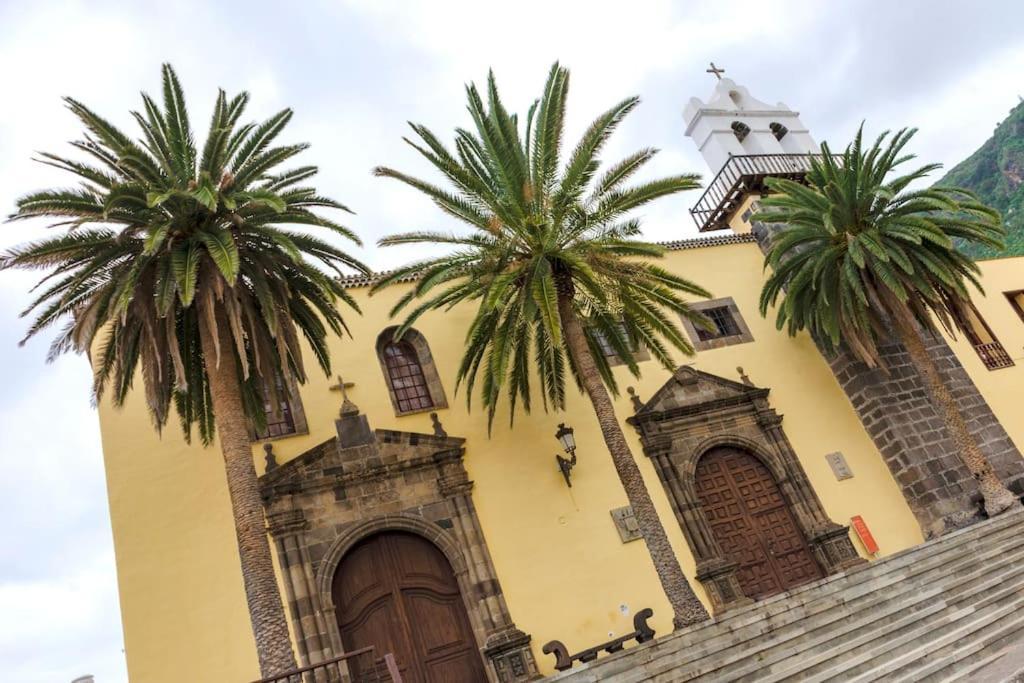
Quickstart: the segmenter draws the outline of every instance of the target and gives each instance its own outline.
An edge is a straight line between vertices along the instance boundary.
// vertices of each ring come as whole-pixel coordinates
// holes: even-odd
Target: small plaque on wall
[[[620,537],[621,541],[625,543],[639,539],[641,537],[638,525],[631,506],[627,506],[611,510],[610,513]]]
[[[825,456],[837,480],[841,481],[852,478],[853,474],[846,461],[844,455],[840,452],[833,452]]]

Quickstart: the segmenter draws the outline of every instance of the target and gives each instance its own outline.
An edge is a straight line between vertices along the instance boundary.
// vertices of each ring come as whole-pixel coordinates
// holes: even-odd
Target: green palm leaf
[[[760,307],[763,314],[780,301],[777,322],[794,333],[805,329],[833,350],[845,345],[871,367],[881,363],[879,348],[894,316],[912,316],[924,329],[934,331],[936,320],[945,326],[960,318],[957,311],[969,297],[965,282],[974,283],[977,267],[955,249],[954,238],[989,245],[1001,245],[1006,235],[998,213],[978,204],[971,194],[958,188],[905,189],[939,167],[932,163],[901,176],[892,177],[898,167],[914,158],[902,151],[916,131],[904,129],[891,136],[884,132],[870,147],[863,144],[861,130],[842,154],[835,158],[826,144],[822,146],[822,156],[814,161],[805,185],[788,180],[767,179],[773,194],[761,202],[762,208],[751,220],[784,226],[773,233],[765,262],[772,270],[762,292]]]
[[[626,182],[654,156],[656,150],[644,149],[617,162],[601,174],[601,150],[618,125],[638,105],[638,98],[627,98],[600,115],[586,131],[562,168],[560,161],[569,73],[557,64],[552,67],[543,94],[522,121],[505,108],[492,72],[484,94],[471,84],[466,91],[473,129],[455,129],[455,155],[426,127],[410,123],[417,140],[409,142],[447,182],[445,186],[392,168],[380,167],[374,172],[418,190],[468,230],[455,232],[417,231],[387,236],[379,244],[450,244],[454,252],[392,272],[374,284],[375,291],[416,274],[418,285],[397,302],[391,314],[406,312],[399,334],[427,311],[446,308],[458,301],[474,301],[478,307],[457,378],[471,400],[476,387],[491,420],[502,396],[509,400],[512,416],[516,407],[531,409],[531,382],[540,381],[546,408],[564,407],[566,367],[565,322],[559,311],[559,292],[574,292],[573,310],[589,329],[593,349],[597,332],[620,335],[620,324],[630,331],[630,339],[614,336],[613,345],[630,372],[640,372],[633,355],[639,341],[656,345],[659,364],[675,369],[669,348],[686,355],[693,351],[675,321],[649,310],[666,308],[690,316],[684,296],[708,296],[700,286],[659,269],[623,265],[664,256],[663,247],[638,240],[640,222],[627,214],[655,199],[699,187],[697,176],[685,174],[627,187]],[[609,387],[617,386],[605,358],[594,358]],[[483,383],[475,384],[478,372],[485,373]]]
[[[278,349],[294,348],[295,328],[309,341],[320,365],[329,371],[324,337],[346,330],[338,304],[355,305],[334,277],[348,271],[368,272],[364,264],[333,243],[280,229],[282,225],[299,224],[350,240],[355,234],[312,209],[348,210],[341,204],[295,184],[315,176],[315,166],[280,169],[280,165],[304,149],[304,145],[271,146],[292,116],[286,109],[260,125],[240,122],[249,98],[245,93],[230,98],[220,91],[199,156],[181,86],[174,70],[164,65],[162,104],[144,94],[142,112],[134,116],[143,133],[137,142],[77,100],[67,98],[68,106],[89,132],[72,145],[99,165],[42,153],[39,161],[68,172],[84,183],[79,188],[36,191],[21,198],[11,221],[43,218],[67,227],[63,235],[11,248],[0,257],[0,268],[47,269],[52,280],[24,313],[35,315],[27,339],[65,321],[65,330],[53,340],[52,353],[96,351],[95,394],[100,396],[112,385],[115,404],[123,403],[139,368],[154,422],[162,427],[173,405],[188,433],[195,424],[204,442],[213,437],[213,417],[195,310],[200,301],[221,301],[234,338],[235,353],[243,367],[258,368],[249,387],[256,422],[263,419],[262,381],[293,374],[302,382],[301,360]],[[320,263],[331,276],[309,264]]]

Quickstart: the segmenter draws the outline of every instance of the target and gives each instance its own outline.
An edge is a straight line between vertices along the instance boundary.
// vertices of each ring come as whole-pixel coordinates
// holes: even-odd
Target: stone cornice
[[[725,234],[705,236],[681,240],[656,242],[659,245],[670,251],[677,251],[756,242],[752,234],[744,233],[722,232]],[[342,285],[348,288],[370,287],[395,271],[388,270],[366,275],[353,275],[340,279]],[[418,279],[418,274],[410,274],[395,281],[401,283],[411,282]]]
[[[711,400],[661,411],[641,412],[626,419],[628,423],[635,426],[644,425],[682,417],[704,414],[710,412],[751,403],[753,399],[766,398],[770,390],[766,388],[751,388],[745,393]]]
[[[344,471],[343,467],[332,468],[330,474],[326,469],[321,476],[311,477],[288,478],[283,481],[265,481],[261,477],[260,484],[261,493],[265,501],[270,501],[281,496],[302,492],[312,492],[371,481],[396,478],[405,473],[437,467],[445,462],[461,460],[464,450],[460,448],[436,452],[419,457],[381,465],[362,467],[352,471]]]
[[[380,429],[375,431],[377,446],[384,449],[405,446],[421,450],[423,454],[389,463],[367,465],[367,460],[362,458],[347,462],[338,453],[336,437],[321,443],[259,478],[259,486],[262,497],[268,502],[284,495],[304,491],[314,491],[361,483],[370,480],[394,478],[408,472],[440,466],[447,462],[458,461],[463,457],[465,439],[454,437],[441,437],[433,435]],[[318,471],[308,471],[318,460],[331,459],[330,466]],[[344,450],[355,450],[366,447],[362,446]]]

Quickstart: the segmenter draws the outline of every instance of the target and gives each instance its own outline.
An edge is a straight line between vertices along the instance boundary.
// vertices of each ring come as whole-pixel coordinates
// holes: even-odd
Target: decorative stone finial
[[[444,438],[448,436],[436,412],[431,412],[430,417],[432,422],[433,432],[434,436]]]
[[[627,387],[627,392],[629,395],[635,412],[639,412],[643,407],[643,403],[636,393],[633,387]]]
[[[273,444],[268,442],[263,444],[263,448],[265,452],[265,471],[269,472],[277,468],[278,466],[275,455],[273,451]]]
[[[341,391],[343,399],[342,405],[339,413],[341,417],[359,414],[359,408],[348,398],[347,389],[354,386],[354,382],[345,382],[340,375],[337,378],[337,384],[330,387],[331,391]]]
[[[743,383],[748,386],[754,386],[753,382],[749,378],[742,367],[738,365],[737,370]]]

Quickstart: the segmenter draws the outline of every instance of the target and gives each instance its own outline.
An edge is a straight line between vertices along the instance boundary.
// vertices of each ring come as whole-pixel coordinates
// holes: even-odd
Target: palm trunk
[[[896,333],[907,350],[912,363],[924,382],[925,388],[941,416],[948,432],[962,460],[977,481],[984,500],[985,511],[991,518],[1018,504],[1016,496],[1006,488],[978,446],[954,398],[939,374],[938,370],[926,347],[920,331],[913,321],[909,311],[897,309],[891,317]]]
[[[614,411],[614,407],[590,351],[582,325],[574,309],[571,293],[560,292],[558,306],[563,334],[574,364],[600,424],[602,434],[646,545],[650,554],[663,589],[673,609],[673,623],[676,629],[709,619],[708,613],[691,588],[673,551]]]
[[[247,420],[243,406],[240,384],[229,325],[220,309],[214,316],[217,329],[211,331],[206,324],[201,324],[201,343],[209,381],[216,426],[225,463],[226,476],[234,520],[244,587],[262,676],[267,677],[297,668],[279,589],[273,567],[262,504],[252,454]],[[219,342],[220,360],[218,364],[214,334]]]

